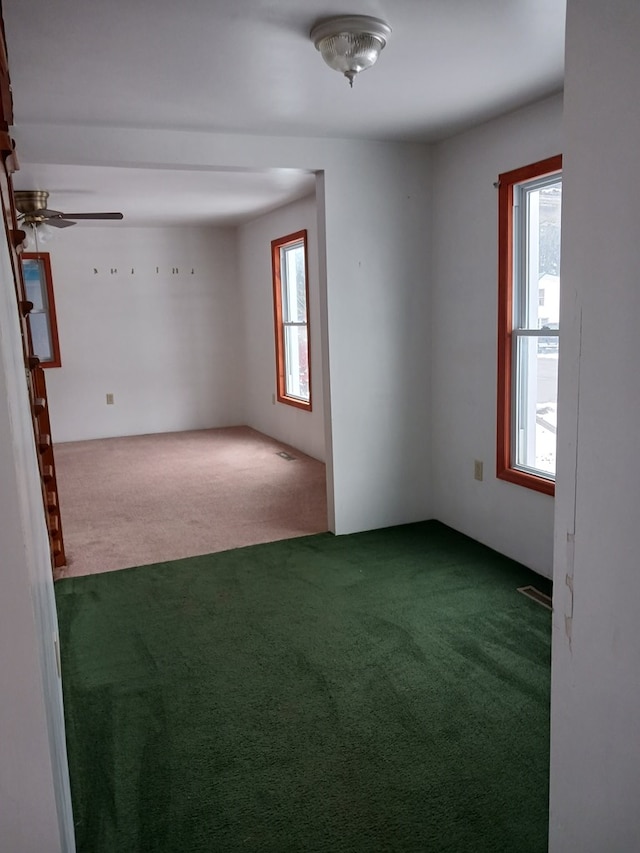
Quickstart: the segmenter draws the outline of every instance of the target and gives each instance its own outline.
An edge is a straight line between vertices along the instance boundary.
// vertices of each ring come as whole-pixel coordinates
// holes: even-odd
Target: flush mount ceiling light
[[[330,67],[344,74],[352,88],[354,78],[359,72],[372,66],[385,46],[392,28],[380,19],[367,16],[340,16],[318,22],[311,30],[310,37],[325,61]]]

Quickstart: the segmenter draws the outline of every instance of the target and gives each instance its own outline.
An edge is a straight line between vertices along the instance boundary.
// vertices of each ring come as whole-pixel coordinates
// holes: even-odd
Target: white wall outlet
[[[479,460],[474,460],[474,479],[478,481],[483,481],[483,461]]]
[[[274,394],[272,394],[272,404],[275,405],[276,403],[276,395]]]
[[[106,396],[106,404],[109,405],[113,405],[114,403],[114,394],[112,393],[107,393]]]

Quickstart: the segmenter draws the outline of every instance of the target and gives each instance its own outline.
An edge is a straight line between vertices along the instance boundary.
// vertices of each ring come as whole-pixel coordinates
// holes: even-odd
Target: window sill
[[[555,496],[555,482],[526,472],[511,468],[506,468],[497,472],[497,477],[502,480],[534,490],[551,496]]]
[[[308,411],[312,411],[312,406],[310,400],[309,402],[290,397],[284,396],[277,394],[277,402],[304,410]]]

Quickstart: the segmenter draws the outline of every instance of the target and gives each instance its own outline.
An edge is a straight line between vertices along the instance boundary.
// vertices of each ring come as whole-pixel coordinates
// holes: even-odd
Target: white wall
[[[640,6],[636,0],[568,0],[566,60],[564,194],[562,263],[559,452],[554,573],[555,581],[551,723],[552,727],[550,853],[625,853],[640,850],[640,509],[640,464],[638,430],[640,419],[640,147],[640,116],[637,94],[640,89]]]
[[[240,332],[240,305],[236,279],[235,229],[193,228],[134,228],[115,223],[102,227],[79,226],[59,232],[44,248],[50,251],[63,367],[47,371],[53,438],[58,441],[218,427],[243,423],[244,358]],[[114,393],[114,405],[106,405],[106,393]]]
[[[58,635],[50,558],[32,424],[30,418],[16,302],[9,256],[4,243],[0,249],[0,436],[0,666],[0,848],[8,853],[72,852],[74,846],[60,682],[58,678],[54,642]]]
[[[330,376],[329,399],[325,398],[328,480],[332,484],[330,528],[341,534],[431,517],[430,426],[430,322],[428,283],[432,265],[430,231],[431,166],[429,149],[423,145],[147,130],[31,125],[16,129],[18,149],[24,161],[173,168],[297,168],[323,172],[319,219],[325,222],[326,280],[321,280],[321,303],[325,388]]]
[[[500,173],[561,153],[562,98],[557,96],[492,121],[438,144],[435,149],[434,174],[432,389],[434,515],[443,522],[550,577],[552,570],[554,498],[496,479],[497,263],[497,191],[493,185]],[[473,479],[475,458],[484,462],[484,478],[481,483]]]
[[[367,146],[357,142],[324,172],[323,191],[326,231],[328,363],[325,367],[325,382],[330,376],[330,393],[332,468],[337,534],[432,518],[431,435],[430,285],[432,262],[431,216],[431,157],[427,146]]]
[[[317,210],[314,196],[286,206],[258,218],[238,229],[238,264],[239,284],[242,297],[243,333],[246,363],[245,407],[246,423],[251,427],[291,445],[321,461],[325,459],[322,353],[321,348]],[[276,385],[273,297],[270,241],[307,228],[307,251],[309,298],[309,325],[311,349],[311,374],[312,408],[311,412],[273,401]]]

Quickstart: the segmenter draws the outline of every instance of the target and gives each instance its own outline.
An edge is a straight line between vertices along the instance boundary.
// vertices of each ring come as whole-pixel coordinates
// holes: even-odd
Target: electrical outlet
[[[474,479],[478,481],[483,481],[483,462],[480,460],[474,460]]]
[[[274,394],[272,394],[272,404],[275,405],[276,403],[276,395]]]
[[[112,393],[107,393],[106,396],[106,404],[109,405],[113,405],[114,403],[114,394]]]

